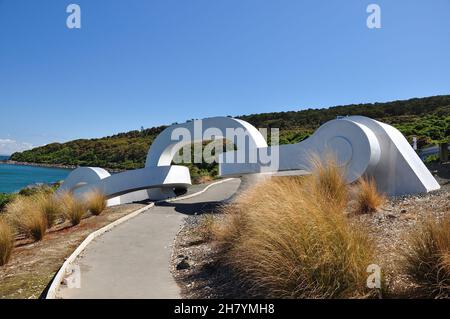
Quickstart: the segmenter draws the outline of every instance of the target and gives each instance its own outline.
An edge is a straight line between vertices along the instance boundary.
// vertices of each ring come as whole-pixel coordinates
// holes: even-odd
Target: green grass
[[[17,195],[13,194],[0,193],[0,214],[3,211],[7,204],[11,202],[16,196]]]

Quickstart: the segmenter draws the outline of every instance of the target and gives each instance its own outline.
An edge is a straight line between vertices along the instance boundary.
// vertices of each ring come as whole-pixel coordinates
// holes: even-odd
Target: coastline
[[[77,166],[66,165],[60,164],[55,164],[37,163],[19,162],[17,161],[7,160],[5,161],[0,161],[0,164],[4,164],[22,166],[42,167],[49,168],[55,168],[72,170],[77,168]]]
[[[0,161],[0,164],[4,164],[22,166],[42,167],[47,168],[53,168],[62,169],[73,170],[81,166],[72,165],[58,164],[37,163],[26,162],[22,162],[9,160],[4,160],[6,161]],[[115,169],[105,169],[111,173],[117,173],[122,172],[125,170]]]

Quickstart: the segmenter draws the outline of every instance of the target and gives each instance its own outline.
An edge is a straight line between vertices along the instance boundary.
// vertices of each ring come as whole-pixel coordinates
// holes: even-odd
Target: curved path
[[[81,276],[81,288],[68,288],[61,286],[57,293],[57,297],[66,299],[91,298],[109,299],[120,298],[150,298],[154,299],[165,298],[180,298],[180,289],[174,280],[170,271],[170,261],[173,241],[182,224],[184,217],[188,214],[201,213],[213,209],[218,204],[231,197],[237,190],[240,184],[240,179],[234,179],[227,182],[213,186],[204,193],[191,198],[170,203],[162,201],[152,208],[108,232],[93,241],[77,259],[74,264],[80,266]],[[193,192],[201,190],[197,187],[193,187]]]

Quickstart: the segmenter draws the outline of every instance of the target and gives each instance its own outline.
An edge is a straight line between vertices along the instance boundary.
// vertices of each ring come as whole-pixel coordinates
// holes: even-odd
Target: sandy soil
[[[0,268],[0,298],[8,298],[35,299],[41,296],[65,260],[88,235],[94,231],[146,205],[141,204],[130,204],[109,208],[99,216],[91,216],[82,220],[80,224],[72,228],[66,223],[58,225],[50,229],[42,241],[38,242],[34,242],[24,239],[19,239],[8,264]]]

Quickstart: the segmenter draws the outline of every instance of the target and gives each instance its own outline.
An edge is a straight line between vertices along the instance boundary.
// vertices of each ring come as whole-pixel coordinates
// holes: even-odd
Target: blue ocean
[[[11,193],[16,192],[27,186],[42,183],[54,183],[65,179],[72,170],[66,169],[52,168],[28,166],[4,164],[0,162],[0,193]]]

